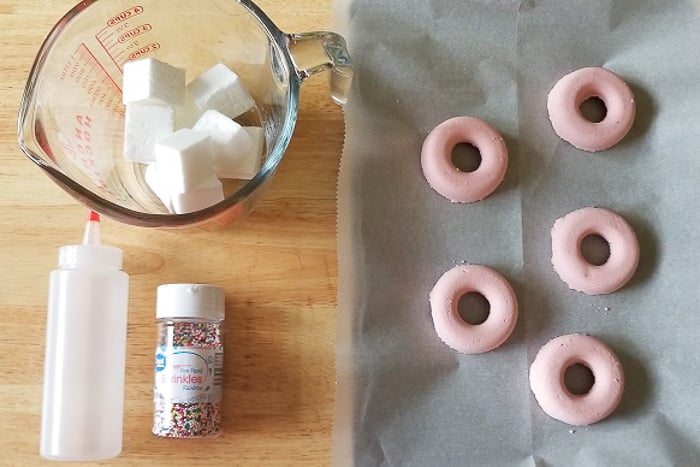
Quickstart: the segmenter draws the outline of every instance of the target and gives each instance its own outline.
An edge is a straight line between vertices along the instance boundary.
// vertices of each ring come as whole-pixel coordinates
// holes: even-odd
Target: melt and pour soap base
[[[233,119],[255,107],[255,102],[245,89],[240,78],[224,64],[217,64],[204,72],[186,86],[184,79],[185,71],[155,59],[149,58],[126,63],[124,77],[124,101],[126,108],[124,139],[124,157],[131,162],[149,164],[144,173],[145,183],[170,213],[182,214],[202,210],[221,202],[226,197],[220,179],[251,180],[261,168],[266,135],[261,127],[242,126]],[[177,128],[184,123],[187,127]]]

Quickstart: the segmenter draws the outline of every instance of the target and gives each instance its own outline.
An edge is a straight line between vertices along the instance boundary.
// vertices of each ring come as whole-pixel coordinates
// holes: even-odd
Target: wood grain
[[[330,459],[335,372],[334,363],[334,332],[337,278],[335,229],[336,217],[336,179],[344,132],[342,110],[329,100],[327,76],[314,76],[303,85],[297,128],[288,152],[259,207],[243,222],[215,232],[149,230],[103,221],[103,242],[121,247],[125,253],[124,268],[131,276],[126,387],[124,446],[122,455],[108,464],[121,465],[329,465]],[[16,142],[16,115],[27,75],[40,43],[53,24],[72,6],[73,0],[36,3],[28,0],[5,0],[0,7],[0,35],[3,53],[0,59],[0,206],[3,215],[0,224],[0,319],[2,323],[0,343],[0,465],[42,465],[38,455],[48,274],[56,265],[58,246],[80,240],[85,209],[61,190],[21,154]],[[153,438],[149,431],[152,420],[152,388],[155,288],[167,282],[199,282],[224,286],[227,302],[223,435],[216,440],[183,442]],[[330,0],[260,0],[259,4],[283,30],[294,32],[331,28]]]

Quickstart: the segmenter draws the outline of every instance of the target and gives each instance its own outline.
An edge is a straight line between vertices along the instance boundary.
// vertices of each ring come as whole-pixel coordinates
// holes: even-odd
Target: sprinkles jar
[[[156,308],[158,335],[155,359],[154,412],[153,434],[163,437],[182,438],[196,438],[216,436],[220,434],[221,402],[223,371],[223,322],[225,309],[223,288],[204,284],[165,284],[158,287]]]

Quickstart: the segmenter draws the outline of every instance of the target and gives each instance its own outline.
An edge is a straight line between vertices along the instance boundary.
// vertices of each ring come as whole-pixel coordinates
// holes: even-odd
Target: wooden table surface
[[[344,134],[343,111],[329,100],[327,77],[319,74],[303,85],[297,127],[287,154],[258,208],[243,222],[215,232],[147,230],[103,220],[103,242],[124,249],[124,268],[130,275],[130,285],[123,455],[106,463],[118,465],[326,465],[330,463],[335,378],[334,345],[337,274],[336,247],[336,181]],[[48,274],[56,267],[58,246],[80,241],[87,210],[59,188],[21,153],[16,142],[16,121],[18,105],[32,61],[46,33],[76,0],[51,1],[5,0],[0,3],[0,209],[0,321],[0,465],[39,465],[39,441]],[[155,343],[155,289],[160,283],[196,282],[220,285],[226,289],[225,360],[223,435],[216,440],[159,440],[150,434],[152,419],[153,352]],[[297,32],[331,28],[331,0],[261,0],[257,2],[284,31]]]

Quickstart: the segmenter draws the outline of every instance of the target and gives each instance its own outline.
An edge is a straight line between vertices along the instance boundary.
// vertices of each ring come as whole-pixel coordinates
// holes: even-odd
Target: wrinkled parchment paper
[[[339,180],[339,291],[337,353],[338,385],[334,454],[335,465],[644,466],[696,465],[700,456],[700,303],[697,284],[700,271],[700,22],[691,1],[621,0],[553,1],[354,0],[339,7],[347,21],[338,26],[347,36],[357,68],[353,94],[346,108],[347,133]],[[545,416],[529,390],[527,371],[538,349],[552,337],[575,332],[590,333],[607,342],[620,357],[627,377],[625,393],[619,409],[608,419],[589,427],[572,427]],[[512,338],[495,351],[481,355],[461,355],[444,346],[433,330],[427,294],[443,272],[460,262],[488,264],[510,280],[519,296],[520,318]],[[551,268],[550,229],[556,218],[585,205],[610,208],[627,218],[640,237],[641,263],[631,283],[615,294],[592,297],[569,290]],[[452,204],[430,189],[420,170],[420,147],[427,133],[441,121],[460,114],[485,118],[503,133],[511,154],[506,181],[485,201],[468,205]],[[627,139],[606,152],[591,154],[573,148],[554,134],[546,113],[546,97],[553,84],[566,73],[585,66],[603,66],[621,75],[631,85],[637,101],[637,119]]]

